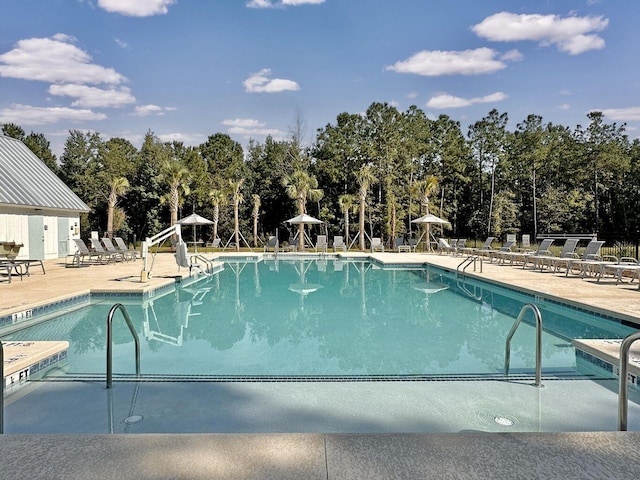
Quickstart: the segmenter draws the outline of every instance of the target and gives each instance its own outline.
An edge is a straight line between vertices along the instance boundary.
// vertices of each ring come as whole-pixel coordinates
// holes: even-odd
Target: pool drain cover
[[[513,426],[515,422],[511,419],[507,417],[503,416],[495,416],[494,418],[494,422],[502,426]]]
[[[133,424],[138,423],[143,420],[143,416],[141,415],[133,415],[124,419],[124,423],[127,424]]]

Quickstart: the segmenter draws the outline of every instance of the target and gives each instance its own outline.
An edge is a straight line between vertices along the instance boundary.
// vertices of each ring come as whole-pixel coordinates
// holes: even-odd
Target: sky
[[[513,129],[530,114],[540,115],[544,121],[571,127],[588,125],[587,113],[602,110],[608,123],[626,124],[629,138],[640,138],[640,64],[637,53],[640,0],[103,0],[0,0],[0,123],[15,123],[28,132],[44,133],[59,158],[70,130],[96,131],[104,141],[114,137],[126,138],[139,148],[148,130],[164,141],[182,141],[186,145],[199,145],[214,133],[226,133],[245,147],[251,139],[263,143],[268,134],[277,140],[288,139],[301,125],[304,143],[312,144],[318,129],[334,123],[341,112],[362,113],[374,102],[385,102],[403,111],[415,104],[432,119],[444,114],[460,122],[463,132],[494,109],[509,116],[509,129]]]

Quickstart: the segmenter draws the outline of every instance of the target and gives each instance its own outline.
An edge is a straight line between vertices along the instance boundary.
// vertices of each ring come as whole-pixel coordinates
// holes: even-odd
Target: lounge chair
[[[482,254],[482,251],[486,251],[491,249],[491,245],[495,237],[487,237],[487,238],[483,244],[480,248],[470,247],[463,247],[462,249],[462,253],[469,254],[475,253]]]
[[[125,260],[126,261],[130,260],[133,258],[130,254],[126,254],[115,247],[111,239],[107,237],[102,239],[102,243],[104,247],[108,254],[112,256],[119,261]]]
[[[505,252],[499,256],[502,265],[508,261],[512,265],[516,262],[521,262],[524,269],[529,262],[534,262],[536,258],[545,255],[551,255],[550,248],[554,241],[554,239],[543,239],[536,251]]]
[[[443,238],[439,238],[438,240],[437,249],[439,254],[446,253],[452,253],[454,252],[454,248],[452,246],[447,240]],[[457,240],[453,240],[454,243]]]
[[[316,252],[320,251],[322,252],[326,252],[327,250],[328,245],[327,240],[327,236],[325,235],[317,235],[316,239],[315,250]]]
[[[371,251],[373,252],[377,251],[384,252],[384,246],[380,237],[373,237],[371,240]]]
[[[555,272],[560,268],[565,268],[565,276],[568,276],[573,269],[578,269],[580,275],[584,277],[589,272],[589,268],[592,266],[599,271],[600,265],[607,262],[613,262],[613,258],[617,263],[617,258],[613,257],[608,260],[603,259],[600,255],[600,250],[605,241],[591,240],[580,257],[574,253],[563,259],[557,261],[555,265]]]
[[[212,249],[220,248],[221,242],[221,238],[216,238],[211,242],[209,242],[205,244],[205,247],[208,248],[214,248]]]
[[[98,238],[90,238],[92,248],[96,254],[100,256],[101,259],[106,259],[108,263],[113,260],[114,262],[119,261],[123,261],[124,257],[120,254],[116,253],[107,252]]]
[[[65,266],[70,267],[77,267],[88,266],[94,258],[99,263],[103,263],[103,255],[99,253],[90,251],[85,242],[81,239],[73,239],[76,246],[76,252],[67,255],[65,259]]]
[[[403,238],[401,237],[396,237],[394,240],[394,249],[398,252],[411,252],[411,246],[405,243]]]
[[[126,244],[121,237],[114,237],[114,241],[116,242],[116,247],[123,255],[128,256],[134,261],[137,259],[138,251],[134,249],[130,249]]]
[[[278,250],[278,243],[279,245],[278,238],[275,236],[270,236],[266,243],[264,247],[264,252],[268,252],[270,251],[277,252]]]
[[[418,240],[414,238],[410,238],[407,243],[408,243],[409,246],[411,251],[414,252],[415,252],[418,244]]]
[[[11,283],[12,277],[14,274],[20,277],[21,282],[23,277],[26,273],[28,276],[28,264],[26,270],[24,268],[24,262],[11,259],[2,259],[0,262],[0,272],[6,272],[8,283]]]
[[[517,240],[508,240],[503,246],[498,249],[494,249],[478,250],[477,253],[483,256],[488,256],[492,264],[494,259],[498,260],[502,255],[510,253],[512,248],[515,244]]]
[[[458,239],[455,245],[455,247],[452,242],[452,246],[454,247],[454,254],[457,255],[463,251],[466,247],[466,239]]]
[[[580,239],[574,239],[570,238],[565,240],[565,242],[559,256],[547,255],[538,256],[534,260],[534,269],[539,267],[541,272],[547,265],[549,268],[553,267],[555,273],[559,268],[566,267],[568,260],[578,258],[578,255],[574,252]]]
[[[616,284],[621,283],[624,273],[632,273],[631,280],[632,282],[634,278],[640,279],[640,264],[637,259],[630,257],[622,257],[617,263],[604,263],[600,265],[597,279],[598,283],[604,275],[611,274],[616,278]],[[640,281],[638,287],[640,290]]]
[[[334,236],[333,243],[333,248],[334,252],[338,251],[338,250],[342,251],[346,251],[347,249],[343,236]]]

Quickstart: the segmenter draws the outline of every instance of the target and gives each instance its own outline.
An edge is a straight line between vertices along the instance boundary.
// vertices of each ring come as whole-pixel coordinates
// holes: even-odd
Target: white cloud
[[[248,138],[254,136],[265,136],[270,135],[276,138],[283,138],[287,135],[278,129],[266,128],[266,123],[253,119],[237,119],[227,119],[223,120],[222,124],[229,127],[228,132],[229,134],[240,135],[244,136]]]
[[[0,123],[14,123],[19,125],[28,126],[51,124],[62,120],[71,121],[94,121],[107,119],[107,115],[100,113],[96,113],[90,110],[84,109],[75,109],[64,107],[39,107],[17,104],[12,104],[11,107],[0,110]]]
[[[591,110],[594,111],[601,111],[605,117],[610,118],[611,120],[624,122],[629,121],[640,121],[640,107],[629,107],[625,108],[613,109]]]
[[[117,38],[116,37],[115,41],[117,45],[124,49],[128,48],[129,47],[127,43],[124,41]]]
[[[72,84],[52,85],[48,88],[51,95],[74,97],[78,99],[72,103],[72,107],[86,107],[90,108],[101,107],[108,107],[115,108],[122,107],[128,104],[135,103],[135,98],[131,93],[130,89],[126,87],[121,87],[117,89],[103,89],[83,85]]]
[[[75,38],[62,34],[58,34],[51,38],[35,38],[20,40],[12,50],[0,55],[0,77],[6,77],[55,83],[94,84],[119,84],[124,82],[128,79],[111,68],[108,68],[92,63],[92,58],[84,51],[72,44]]]
[[[282,0],[279,2],[275,2],[271,0],[250,0],[246,5],[247,7],[252,8],[279,8],[289,6],[312,5],[316,5],[324,3],[325,0]]]
[[[181,133],[175,132],[177,133],[158,134],[157,137],[163,142],[182,142],[188,145],[188,144],[197,143],[202,141],[204,136],[201,134],[189,134]]]
[[[473,75],[491,73],[507,67],[505,63],[495,59],[498,53],[494,50],[485,47],[472,50],[456,51],[434,51],[424,50],[417,53],[407,59],[386,67],[386,69],[400,73],[410,73],[427,76],[435,76],[459,74],[466,75]]]
[[[589,50],[604,48],[605,44],[604,40],[593,32],[603,31],[608,25],[608,19],[601,17],[583,17],[571,16],[563,18],[556,15],[524,14],[515,14],[507,12],[500,12],[486,18],[480,23],[472,27],[472,31],[479,36],[488,40],[505,42],[526,40],[537,41],[543,46],[556,45],[559,50],[574,55],[583,53]]]
[[[266,123],[253,119],[240,119],[227,119],[223,120],[222,124],[226,126],[239,127],[244,128],[263,127]]]
[[[520,61],[524,58],[523,54],[516,49],[513,49],[503,54],[500,58],[505,61]]]
[[[497,92],[482,97],[478,97],[467,99],[450,95],[445,93],[434,96],[427,102],[426,106],[430,108],[444,109],[449,108],[459,108],[469,106],[475,104],[492,103],[502,101],[509,97],[504,92]]]
[[[243,83],[246,92],[253,93],[275,93],[285,91],[297,91],[301,89],[295,81],[284,79],[269,79],[268,77],[271,73],[271,69],[262,69],[262,70],[252,75],[247,79]]]
[[[148,105],[136,106],[133,113],[130,115],[134,116],[143,117],[155,115],[156,116],[160,116],[164,115],[166,111],[172,111],[176,108],[168,107],[162,107],[151,104]]]
[[[108,12],[121,14],[126,16],[139,17],[144,17],[168,13],[168,7],[176,2],[176,0],[98,0],[98,6]]]

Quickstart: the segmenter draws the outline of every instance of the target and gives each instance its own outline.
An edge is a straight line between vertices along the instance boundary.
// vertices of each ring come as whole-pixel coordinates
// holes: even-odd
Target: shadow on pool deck
[[[46,478],[111,479],[213,478],[221,479],[270,478],[278,479],[431,478],[543,478],[550,479],[591,478],[637,479],[637,452],[640,445],[640,434],[636,432],[536,433],[469,433],[448,434],[224,434],[0,435],[0,469],[3,479]],[[141,261],[68,270],[58,261],[46,261],[47,274],[34,270],[31,276],[0,284],[0,317],[71,295],[91,291],[139,291],[164,285],[179,274],[172,254],[159,254],[156,260],[153,278],[147,283],[140,283]],[[614,312],[632,321],[640,322],[640,295],[635,284],[616,285],[609,280],[599,284],[594,281],[485,263],[481,277],[576,303],[583,303],[599,311]],[[462,258],[434,255],[385,253],[374,255],[381,261],[419,263],[427,261],[454,270]]]

